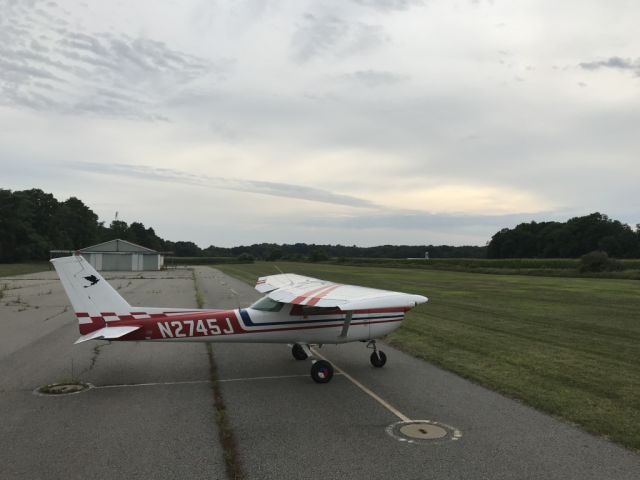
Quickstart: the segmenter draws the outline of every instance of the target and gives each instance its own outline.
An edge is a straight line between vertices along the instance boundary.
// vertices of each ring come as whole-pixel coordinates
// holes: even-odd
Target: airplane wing
[[[330,283],[310,277],[303,276],[295,274],[279,274],[270,276],[260,277],[257,281],[255,289],[262,293],[266,293],[284,287],[290,287],[296,285],[303,285],[315,282]]]
[[[412,308],[429,300],[424,296],[358,286],[340,284],[292,274],[282,274],[259,278],[256,289],[267,294],[271,299],[284,303],[330,308],[338,308],[343,311],[388,308]]]

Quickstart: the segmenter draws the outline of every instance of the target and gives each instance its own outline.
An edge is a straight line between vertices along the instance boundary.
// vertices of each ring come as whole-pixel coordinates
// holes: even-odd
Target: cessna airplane
[[[255,288],[266,295],[248,307],[230,310],[133,307],[80,255],[51,259],[79,321],[80,337],[75,344],[90,340],[129,341],[188,341],[211,342],[278,343],[290,344],[295,360],[312,359],[311,376],[317,383],[328,383],[333,376],[334,368],[327,360],[314,360],[311,345],[336,344],[358,341],[367,342],[367,347],[373,349],[370,360],[374,367],[383,367],[386,362],[386,355],[376,347],[376,340],[399,327],[407,311],[429,299],[423,296],[334,283],[294,274],[279,274],[259,278]]]

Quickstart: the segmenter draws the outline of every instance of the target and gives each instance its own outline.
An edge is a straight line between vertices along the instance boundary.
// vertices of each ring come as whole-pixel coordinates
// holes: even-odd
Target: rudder
[[[80,333],[84,335],[105,326],[103,318],[106,314],[114,316],[128,314],[131,310],[129,303],[80,255],[52,259],[51,261],[60,279],[64,289],[80,322]]]

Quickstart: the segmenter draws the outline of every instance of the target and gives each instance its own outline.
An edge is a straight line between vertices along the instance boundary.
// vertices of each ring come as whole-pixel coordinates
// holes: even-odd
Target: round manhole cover
[[[403,436],[414,439],[426,440],[444,438],[447,434],[447,430],[437,425],[432,424],[414,423],[410,423],[400,427],[399,431]]]
[[[398,440],[410,443],[440,443],[458,440],[462,435],[460,431],[448,425],[429,420],[414,420],[395,423],[386,428],[387,433]]]
[[[86,383],[81,383],[72,382],[68,383],[58,383],[45,385],[38,388],[34,391],[35,394],[40,395],[49,395],[56,396],[74,394],[90,389],[93,385]]]

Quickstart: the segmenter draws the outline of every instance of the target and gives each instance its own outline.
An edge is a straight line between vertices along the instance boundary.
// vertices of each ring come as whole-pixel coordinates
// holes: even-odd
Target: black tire
[[[332,365],[327,361],[319,360],[312,364],[311,371],[311,376],[313,380],[317,383],[328,383],[332,378],[334,374],[334,370]]]
[[[293,345],[292,349],[292,353],[293,357],[297,360],[305,360],[309,357],[308,356],[304,350],[301,345],[297,343]]]
[[[383,367],[386,364],[387,358],[384,352],[378,350],[376,353],[375,351],[371,354],[370,359],[371,363],[374,367],[379,368]]]

